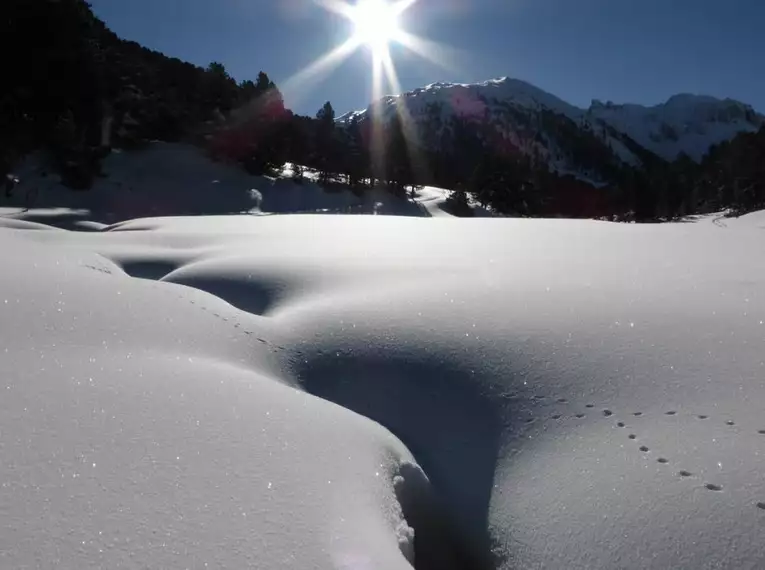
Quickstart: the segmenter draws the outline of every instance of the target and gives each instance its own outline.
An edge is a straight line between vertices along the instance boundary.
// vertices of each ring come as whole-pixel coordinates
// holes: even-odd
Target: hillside
[[[388,133],[389,147],[403,123],[411,153],[422,164],[414,177],[427,183],[464,190],[499,213],[534,216],[609,217],[643,220],[665,219],[728,208],[745,211],[765,205],[765,189],[758,173],[765,151],[760,143],[765,125],[765,118],[743,103],[703,96],[679,95],[656,107],[594,102],[589,109],[580,109],[528,83],[516,79],[505,78],[474,84],[437,83],[396,96],[385,97],[365,110],[343,114],[337,122],[343,130],[361,129],[369,134],[372,123],[383,123],[377,130]]]
[[[259,74],[256,81],[237,82],[227,74],[224,66],[214,62],[204,69],[145,48],[134,42],[119,38],[98,19],[84,0],[8,0],[4,5],[4,18],[0,19],[0,35],[23,59],[4,54],[7,64],[3,69],[9,85],[0,100],[0,176],[4,174],[29,152],[44,148],[50,160],[50,169],[61,173],[70,187],[87,189],[98,174],[100,162],[112,148],[137,148],[153,140],[173,141],[197,139],[221,122],[232,111],[267,93],[272,100],[282,101],[278,91],[265,73]]]
[[[259,215],[304,213],[389,215],[413,217],[448,215],[443,209],[447,191],[430,187],[419,189],[414,196],[396,196],[382,188],[372,188],[360,193],[341,186],[328,192],[318,184],[315,172],[306,172],[300,185],[293,180],[293,165],[288,165],[280,172],[267,176],[250,174],[236,165],[214,161],[199,148],[188,144],[155,142],[138,151],[115,151],[103,160],[102,173],[87,192],[72,192],[53,176],[41,174],[39,156],[32,156],[17,170],[21,180],[12,197],[0,196],[0,214],[9,218],[43,223],[69,229],[97,228],[135,218],[164,216],[221,215]],[[479,208],[473,208],[478,216],[482,214]]]

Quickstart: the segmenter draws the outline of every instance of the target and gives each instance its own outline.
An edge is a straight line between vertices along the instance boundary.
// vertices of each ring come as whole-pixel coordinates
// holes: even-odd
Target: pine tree
[[[470,206],[467,193],[463,187],[459,186],[453,191],[452,191],[446,201],[446,206],[452,214],[458,217],[472,217],[474,213]]]
[[[211,74],[219,77],[228,80],[229,76],[225,68],[224,64],[217,62],[211,62],[208,66],[207,71]]]
[[[328,183],[335,172],[336,157],[335,152],[336,147],[334,138],[335,132],[335,112],[330,102],[326,102],[316,115],[317,122],[315,151],[319,170],[319,181],[324,184]]]
[[[357,190],[361,185],[362,179],[368,177],[368,163],[358,118],[354,117],[349,124],[346,130],[345,142],[343,152],[344,170],[350,187]]]
[[[395,195],[404,196],[406,186],[411,186],[415,183],[413,170],[410,158],[411,149],[405,135],[403,121],[399,113],[396,113],[387,125],[385,153],[385,170],[384,175],[390,189]]]
[[[256,95],[260,95],[264,94],[270,90],[275,88],[275,84],[271,81],[266,73],[261,71],[258,75],[255,85],[255,89]]]
[[[250,80],[245,80],[240,83],[239,87],[241,94],[240,101],[240,105],[245,105],[254,99],[258,96],[258,92],[256,86],[254,82]]]

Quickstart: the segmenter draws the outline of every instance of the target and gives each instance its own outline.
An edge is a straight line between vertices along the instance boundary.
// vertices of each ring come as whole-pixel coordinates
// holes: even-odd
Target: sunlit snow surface
[[[417,567],[508,568],[762,568],[765,508],[765,246],[762,214],[736,220],[704,219],[696,223],[630,226],[587,221],[415,219],[367,216],[236,216],[141,219],[91,233],[40,229],[41,224],[0,218],[0,456],[0,568],[408,568],[417,547]]]

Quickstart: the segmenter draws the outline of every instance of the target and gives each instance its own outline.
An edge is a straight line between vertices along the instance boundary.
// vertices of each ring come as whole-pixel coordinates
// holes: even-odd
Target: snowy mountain
[[[607,167],[620,164],[639,165],[646,150],[667,160],[674,160],[682,152],[699,161],[713,144],[733,138],[739,132],[754,131],[765,124],[765,118],[747,105],[730,99],[722,100],[707,96],[677,95],[662,104],[651,107],[596,102],[588,109],[578,108],[526,82],[508,77],[474,84],[437,83],[396,96],[386,96],[365,110],[347,113],[338,118],[338,123],[347,124],[354,119],[364,122],[377,112],[384,119],[390,118],[402,104],[417,124],[422,144],[426,147],[443,144],[445,135],[453,134],[455,122],[463,121],[492,127],[491,132],[500,136],[496,144],[509,144],[526,155],[546,162],[554,172],[575,174],[580,178],[600,180],[609,178],[602,164],[605,160]],[[582,156],[582,147],[587,147],[586,156]],[[589,160],[596,154],[598,160]]]
[[[400,100],[406,102],[409,111],[416,115],[425,111],[429,105],[441,103],[448,107],[452,113],[459,115],[471,115],[484,110],[480,103],[489,104],[487,100],[496,104],[511,103],[518,107],[538,110],[545,108],[570,117],[577,117],[582,114],[582,110],[524,81],[506,77],[475,84],[463,84],[439,82],[396,96],[385,96],[381,101],[384,114],[391,114]],[[346,122],[354,117],[362,118],[371,111],[371,106],[368,110],[351,112],[338,118],[338,122]]]
[[[674,160],[682,152],[699,161],[711,146],[732,138],[738,133],[755,131],[765,123],[765,119],[750,106],[731,99],[721,100],[713,97],[687,94],[680,94],[670,98],[666,103],[650,107],[631,104],[619,105],[594,101],[587,113],[588,117],[608,124],[630,137],[644,147],[667,160]]]

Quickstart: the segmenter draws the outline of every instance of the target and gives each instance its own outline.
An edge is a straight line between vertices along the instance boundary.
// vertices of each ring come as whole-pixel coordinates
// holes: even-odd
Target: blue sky
[[[765,34],[761,33],[765,16],[765,0],[418,0],[404,18],[404,26],[411,32],[450,47],[448,71],[398,47],[392,52],[403,89],[410,89],[437,81],[475,82],[505,75],[526,80],[576,105],[587,106],[593,98],[653,105],[680,91],[740,99],[765,113]],[[344,40],[351,33],[345,21],[317,6],[313,0],[91,0],[94,10],[119,35],[165,53],[201,65],[220,60],[236,79],[254,79],[262,69],[280,86],[316,58]],[[371,98],[370,55],[361,49],[324,79],[286,91],[286,104],[296,112],[313,115],[326,100],[330,100],[338,113],[367,106]]]

